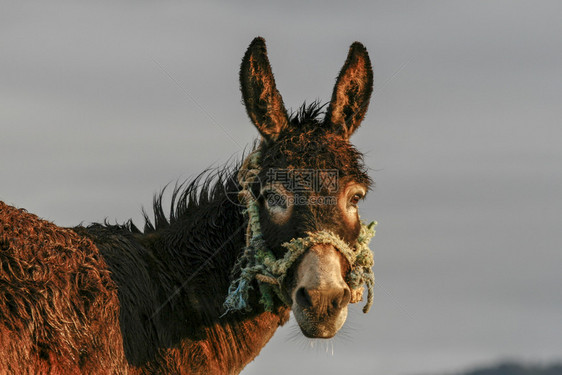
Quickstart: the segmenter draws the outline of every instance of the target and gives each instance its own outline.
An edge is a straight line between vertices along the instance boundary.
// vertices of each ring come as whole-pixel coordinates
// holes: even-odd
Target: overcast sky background
[[[304,100],[329,100],[337,74],[353,41],[365,43],[374,65],[375,92],[367,117],[352,140],[364,153],[377,185],[362,207],[362,218],[380,221],[374,241],[376,282],[374,307],[367,316],[355,305],[341,335],[327,344],[310,347],[293,321],[280,330],[243,374],[344,373],[397,375],[442,373],[509,358],[538,362],[562,359],[562,102],[562,3],[558,1],[229,1],[98,1],[80,5],[75,1],[24,2],[0,1],[0,199],[64,226],[105,220],[122,222],[130,218],[141,224],[141,207],[150,208],[153,195],[168,183],[189,178],[209,166],[219,165],[236,155],[257,136],[240,102],[238,71],[243,53],[254,36],[265,36],[276,81],[287,107],[297,108]]]

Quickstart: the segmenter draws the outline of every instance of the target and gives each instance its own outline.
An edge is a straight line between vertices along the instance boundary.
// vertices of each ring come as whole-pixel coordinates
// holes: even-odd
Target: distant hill
[[[525,365],[514,363],[503,363],[490,367],[484,367],[478,368],[457,374],[458,375],[562,375],[562,363],[544,366],[540,365]]]

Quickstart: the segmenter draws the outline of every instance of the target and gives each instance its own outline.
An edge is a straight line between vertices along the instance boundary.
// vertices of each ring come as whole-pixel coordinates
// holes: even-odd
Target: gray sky
[[[433,374],[506,358],[542,361],[561,359],[562,340],[562,250],[562,105],[562,4],[557,1],[355,1],[213,2],[130,1],[77,3],[57,0],[48,2],[2,2],[0,20],[0,199],[64,226],[103,220],[141,222],[140,207],[150,207],[152,195],[169,182],[190,177],[206,167],[224,163],[258,136],[240,103],[238,72],[241,57],[254,36],[265,36],[276,80],[287,107],[297,107],[304,100],[328,100],[350,44],[357,39],[367,46],[374,65],[375,94],[365,121],[352,140],[365,154],[377,186],[362,207],[362,218],[380,221],[374,242],[376,284],[374,309],[366,316],[355,306],[341,336],[312,348],[292,322],[280,330],[244,374],[322,373]]]

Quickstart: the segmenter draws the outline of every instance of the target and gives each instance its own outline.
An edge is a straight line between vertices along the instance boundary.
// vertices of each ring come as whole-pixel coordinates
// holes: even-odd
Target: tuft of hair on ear
[[[359,42],[354,42],[350,47],[347,58],[337,78],[331,100],[326,114],[325,121],[326,126],[330,128],[336,133],[348,138],[360,125],[367,111],[373,89],[373,75],[371,63],[368,53],[364,45]]]
[[[286,110],[281,96],[276,87],[275,81],[267,55],[265,40],[261,37],[256,37],[249,46],[243,58],[240,70],[240,84],[243,100],[248,114],[251,120],[266,141],[274,141],[283,128],[287,127],[289,122]]]

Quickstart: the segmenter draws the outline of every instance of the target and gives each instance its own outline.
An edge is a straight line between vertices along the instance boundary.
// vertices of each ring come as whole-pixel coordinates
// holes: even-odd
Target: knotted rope
[[[234,266],[233,274],[236,278],[232,281],[224,305],[226,312],[244,310],[251,310],[248,301],[253,279],[257,281],[261,293],[260,302],[269,311],[273,310],[274,303],[273,296],[276,295],[285,305],[289,306],[290,302],[280,288],[288,271],[296,260],[313,245],[320,244],[331,244],[344,255],[351,268],[345,279],[351,290],[351,303],[362,301],[363,285],[367,286],[368,293],[367,302],[363,309],[364,313],[368,312],[373,302],[374,275],[372,269],[374,264],[373,253],[368,246],[371,239],[375,234],[376,221],[367,225],[362,222],[359,236],[354,246],[350,246],[338,236],[330,231],[307,232],[307,237],[297,238],[282,244],[287,250],[282,259],[276,259],[275,255],[267,248],[261,232],[258,203],[251,192],[251,187],[257,180],[260,169],[259,163],[261,156],[259,147],[247,157],[238,173],[238,180],[242,188],[238,196],[240,201],[245,204],[246,208],[243,212],[248,216],[248,224],[246,236],[246,246],[243,253]]]

